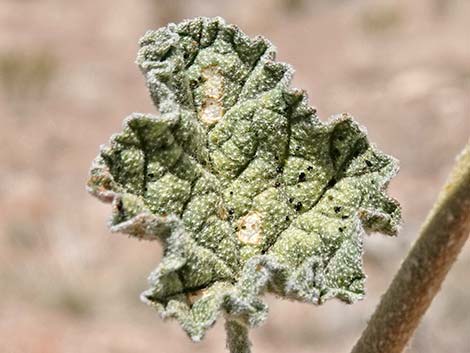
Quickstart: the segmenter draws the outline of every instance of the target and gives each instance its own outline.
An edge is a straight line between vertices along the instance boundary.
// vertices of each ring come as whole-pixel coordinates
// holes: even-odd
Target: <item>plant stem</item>
[[[470,141],[460,156],[447,183],[441,191],[439,198],[424,224],[419,237],[409,253],[375,311],[366,328],[351,353],[401,353],[439,289],[442,283],[468,237],[470,230]]]
[[[232,353],[250,353],[251,351],[250,347],[251,343],[248,337],[248,327],[242,323],[238,321],[231,319],[227,317],[225,322],[225,326],[227,337],[227,349]]]

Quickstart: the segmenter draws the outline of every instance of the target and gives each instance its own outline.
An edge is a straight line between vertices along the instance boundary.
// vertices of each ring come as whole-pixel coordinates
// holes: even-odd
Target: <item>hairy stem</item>
[[[470,232],[470,141],[460,156],[447,183],[441,191],[439,198],[424,224],[418,239],[412,248],[382,299],[362,335],[353,349],[352,353],[398,353],[402,351],[440,288],[442,283],[468,237]]]
[[[225,326],[227,337],[227,349],[232,353],[250,353],[251,349],[250,348],[251,344],[248,337],[248,327],[242,323],[227,317],[225,322]]]

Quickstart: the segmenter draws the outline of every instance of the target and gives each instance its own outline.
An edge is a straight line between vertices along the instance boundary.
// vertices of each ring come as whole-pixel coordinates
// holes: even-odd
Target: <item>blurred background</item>
[[[278,47],[278,59],[291,63],[296,70],[294,86],[308,90],[310,100],[324,120],[333,113],[349,111],[368,129],[371,141],[400,160],[401,172],[390,185],[390,193],[403,204],[404,225],[398,239],[375,234],[366,237],[367,298],[351,307],[336,301],[319,307],[267,298],[271,308],[267,323],[253,331],[254,352],[349,352],[414,239],[458,153],[470,135],[470,2],[465,0],[366,1],[352,0],[243,0],[239,1],[191,0],[0,0],[0,351],[8,353],[77,353],[222,352],[225,344],[222,321],[210,331],[202,343],[192,344],[175,321],[164,323],[154,311],[139,301],[139,293],[146,288],[146,277],[161,259],[161,249],[157,243],[141,242],[108,232],[106,221],[111,209],[85,193],[85,185],[90,164],[100,145],[121,128],[121,121],[132,112],[154,112],[143,78],[134,62],[139,37],[146,31],[189,17],[220,15],[252,36],[262,33]],[[409,347],[408,353],[470,352],[470,250],[467,244]]]

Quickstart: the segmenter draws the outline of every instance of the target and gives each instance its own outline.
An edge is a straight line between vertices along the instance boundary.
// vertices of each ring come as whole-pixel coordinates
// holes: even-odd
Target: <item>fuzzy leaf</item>
[[[368,142],[365,131],[347,114],[335,116],[327,124],[319,120],[314,109],[309,106],[305,92],[289,87],[293,71],[287,64],[275,62],[275,48],[263,37],[250,39],[235,26],[225,24],[221,18],[197,18],[146,33],[141,40],[137,61],[145,76],[152,98],[159,110],[159,115],[133,114],[125,120],[123,131],[115,135],[94,161],[88,186],[90,192],[102,200],[114,204],[110,230],[126,233],[139,238],[160,241],[164,249],[164,258],[150,277],[150,288],[142,294],[143,300],[155,307],[163,317],[175,317],[193,340],[200,340],[222,311],[229,318],[253,327],[266,319],[267,307],[259,298],[267,290],[282,297],[319,304],[332,297],[351,303],[363,296],[365,276],[362,267],[362,230],[396,235],[401,212],[397,203],[384,193],[387,184],[397,171],[397,161],[381,152]]]

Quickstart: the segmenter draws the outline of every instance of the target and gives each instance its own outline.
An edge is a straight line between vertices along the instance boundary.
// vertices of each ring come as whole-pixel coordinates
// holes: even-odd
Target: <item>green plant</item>
[[[102,148],[91,169],[88,190],[102,201],[112,203],[111,231],[130,234],[140,239],[159,240],[164,249],[163,260],[150,277],[150,288],[142,294],[142,299],[157,309],[163,318],[175,317],[193,340],[199,341],[221,313],[225,316],[230,352],[249,352],[248,329],[261,323],[267,317],[267,307],[259,297],[265,292],[271,292],[281,297],[319,304],[333,297],[351,303],[363,296],[365,278],[362,267],[362,230],[396,235],[400,220],[400,209],[396,201],[385,195],[385,187],[398,170],[396,161],[370,145],[363,129],[347,114],[338,115],[326,123],[321,122],[308,104],[305,92],[289,87],[293,71],[287,64],[275,62],[275,51],[271,43],[261,37],[250,39],[235,26],[226,24],[221,18],[197,18],[149,32],[141,39],[137,62],[145,75],[152,98],[160,115],[132,114],[125,122],[122,132],[113,136],[109,144]]]

